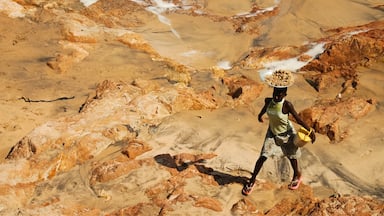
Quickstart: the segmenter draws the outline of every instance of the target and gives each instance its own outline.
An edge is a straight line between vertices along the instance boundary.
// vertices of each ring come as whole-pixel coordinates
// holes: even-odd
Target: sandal
[[[291,181],[291,182],[288,186],[288,187],[290,190],[294,190],[298,189],[302,181],[302,177],[300,176],[297,180],[297,178]]]
[[[249,183],[245,184],[242,190],[242,194],[247,196],[248,195],[253,191],[254,187],[255,184],[253,183]]]

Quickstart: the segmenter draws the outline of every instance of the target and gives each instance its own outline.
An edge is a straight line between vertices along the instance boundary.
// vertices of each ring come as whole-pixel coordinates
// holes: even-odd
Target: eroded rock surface
[[[379,22],[375,22],[367,25],[355,28],[352,32],[350,28],[343,29],[343,28],[334,30],[336,33],[331,42],[327,43],[324,52],[301,69],[305,71],[318,72],[314,74],[309,73],[306,77],[309,83],[319,91],[326,89],[334,85],[334,83],[342,83],[346,81],[351,81],[355,82],[355,87],[358,86],[360,74],[355,70],[360,66],[368,66],[375,62],[383,60],[384,48],[384,36],[383,38],[384,28],[383,24]]]
[[[226,162],[216,153],[226,137],[219,139],[220,134],[199,141],[199,148],[188,148],[189,141],[194,141],[193,130],[179,136],[177,141],[164,138],[160,141],[154,142],[160,126],[168,127],[166,121],[172,121],[172,116],[182,111],[213,110],[224,108],[238,109],[250,104],[261,95],[264,85],[242,74],[214,67],[204,70],[212,85],[193,89],[196,74],[203,72],[159,54],[143,36],[127,29],[144,26],[159,17],[148,11],[145,2],[139,4],[134,1],[100,1],[87,8],[77,1],[3,1],[3,10],[12,17],[25,18],[34,22],[52,22],[62,33],[59,43],[60,50],[54,58],[46,59],[46,65],[58,74],[64,74],[86,59],[90,52],[105,41],[114,41],[131,49],[145,53],[155,62],[163,62],[163,75],[147,80],[138,78],[131,82],[104,80],[82,105],[77,114],[47,122],[27,134],[10,149],[7,160],[0,165],[0,213],[4,215],[167,215],[178,214],[219,215],[380,215],[384,214],[382,198],[354,195],[348,196],[344,195],[321,199],[314,196],[312,188],[305,183],[294,194],[281,184],[271,181],[259,181],[254,191],[265,200],[240,195],[241,187],[250,177],[239,167],[225,172]],[[319,100],[299,113],[318,132],[337,142],[348,136],[347,125],[352,121],[357,121],[374,110],[377,103],[376,98],[365,98],[357,94],[359,90],[359,78],[358,67],[370,67],[371,63],[381,61],[383,56],[383,21],[370,24],[327,31],[329,37],[316,40],[325,44],[325,51],[315,58],[302,53],[310,49],[310,45],[282,47],[254,47],[242,58],[233,64],[235,69],[261,69],[266,62],[296,57],[307,64],[299,70],[305,78],[318,92]],[[221,16],[208,11],[202,1],[191,1],[187,10],[177,10],[187,5],[176,0],[177,9],[171,13],[205,17],[214,22],[229,22],[232,26],[231,33],[254,34],[256,38],[261,31],[259,22],[277,15],[280,8],[275,6],[270,10],[264,10],[255,3],[246,15]],[[160,152],[163,148],[173,153]],[[280,199],[267,199],[275,195]]]

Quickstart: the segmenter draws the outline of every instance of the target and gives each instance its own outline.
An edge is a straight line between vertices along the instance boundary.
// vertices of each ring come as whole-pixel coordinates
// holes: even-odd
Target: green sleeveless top
[[[292,128],[291,124],[288,118],[288,114],[284,114],[282,111],[283,106],[284,102],[284,98],[281,102],[274,102],[272,99],[268,106],[266,111],[269,118],[269,127],[273,134],[276,135],[286,132]]]

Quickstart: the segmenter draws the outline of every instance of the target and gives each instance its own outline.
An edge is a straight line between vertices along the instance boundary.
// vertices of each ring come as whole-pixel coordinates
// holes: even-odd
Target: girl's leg
[[[257,161],[255,165],[253,173],[251,178],[249,182],[249,183],[253,184],[255,182],[256,178],[256,177],[261,169],[264,163],[267,159],[268,158],[264,156],[260,156]]]
[[[242,194],[245,195],[249,195],[253,190],[254,184],[256,180],[256,177],[267,158],[268,157],[262,156],[260,156],[257,161],[255,165],[255,167],[252,176],[250,180],[247,184],[245,184],[242,190]]]
[[[298,189],[300,185],[302,180],[301,177],[301,172],[299,171],[297,159],[289,159],[292,166],[294,172],[293,177],[291,182],[288,186],[289,189],[294,190]]]
[[[297,159],[289,159],[294,172],[293,175],[293,180],[298,179],[301,177],[301,172],[300,172],[298,167],[298,163]]]

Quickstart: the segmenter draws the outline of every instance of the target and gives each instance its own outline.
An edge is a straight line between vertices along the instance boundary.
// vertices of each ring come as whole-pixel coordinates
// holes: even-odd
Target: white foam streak
[[[81,4],[82,2],[84,6],[87,7],[88,7],[93,4],[97,2],[99,0],[80,0]]]
[[[141,5],[146,6],[146,10],[156,15],[157,16],[159,21],[164,24],[169,26],[172,33],[179,39],[181,38],[179,34],[176,30],[172,28],[172,25],[170,20],[161,14],[163,13],[170,10],[175,10],[179,8],[174,4],[160,0],[152,0],[150,4],[148,4],[144,1],[140,0],[130,0],[136,3]]]
[[[165,10],[172,9],[176,8],[176,5],[172,3],[161,1],[163,0],[153,0],[156,4],[158,8],[165,9]]]
[[[315,44],[311,49],[304,53],[305,54],[312,57],[312,59],[311,60],[324,51],[324,47],[325,43],[318,43],[320,44]]]
[[[317,55],[321,54],[324,50],[324,43],[320,43],[313,46],[311,49],[304,53],[304,54],[309,56],[311,57],[309,60],[305,61],[300,61],[298,57],[278,61],[268,62],[263,65],[264,68],[258,71],[261,79],[265,81],[265,76],[270,75],[274,72],[272,71],[281,70],[289,70],[294,72],[303,67],[316,57]]]
[[[366,32],[367,32],[371,29],[365,29],[367,30],[363,30],[353,31],[348,33],[348,36],[351,36]]]
[[[198,54],[198,51],[194,50],[190,50],[190,51],[182,53],[181,55],[186,57],[190,57],[194,55]]]
[[[181,39],[181,37],[177,31],[171,27],[171,32],[179,39]]]
[[[257,16],[266,12],[269,12],[275,10],[278,6],[278,5],[280,2],[280,0],[276,0],[274,1],[275,5],[274,6],[268,7],[257,11],[253,13],[246,12],[237,14],[235,17],[244,17],[248,18]]]
[[[232,67],[230,62],[228,61],[219,61],[217,66],[222,69],[227,70],[231,69]]]
[[[235,15],[238,17],[244,17],[248,18],[258,16],[260,14],[262,14],[266,12],[272,11],[277,7],[273,6],[275,7],[269,7],[262,10],[257,11],[253,13],[246,13]]]

